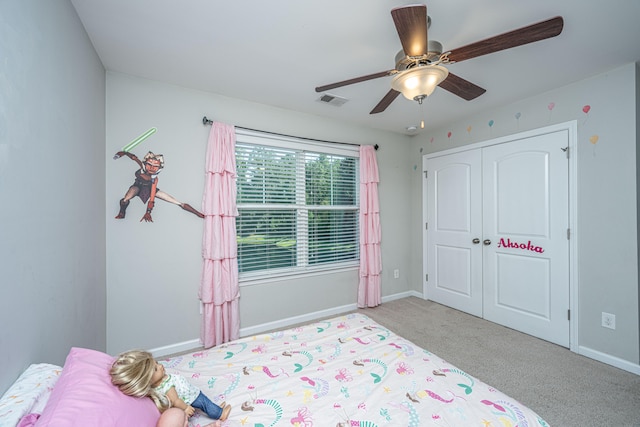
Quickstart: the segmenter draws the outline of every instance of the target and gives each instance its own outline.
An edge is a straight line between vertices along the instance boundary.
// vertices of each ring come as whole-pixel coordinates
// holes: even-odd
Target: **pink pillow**
[[[30,427],[35,426],[35,422],[37,421],[40,416],[40,414],[34,413],[30,413],[21,418],[19,422],[16,427]]]
[[[109,370],[114,360],[112,356],[93,350],[78,348],[72,348],[68,355],[62,372],[43,411],[42,416],[35,422],[35,427],[71,427],[75,426],[110,427],[154,427],[159,419],[160,413],[150,398],[136,398],[124,395],[120,390],[111,384]]]

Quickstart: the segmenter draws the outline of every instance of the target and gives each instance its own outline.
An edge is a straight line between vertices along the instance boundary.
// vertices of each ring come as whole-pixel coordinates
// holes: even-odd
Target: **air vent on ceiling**
[[[320,102],[326,103],[337,107],[341,106],[346,103],[348,99],[334,95],[328,94],[324,94],[317,100]]]

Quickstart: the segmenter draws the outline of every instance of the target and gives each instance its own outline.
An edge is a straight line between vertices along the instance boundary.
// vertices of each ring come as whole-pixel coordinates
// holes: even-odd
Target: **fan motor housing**
[[[402,49],[396,54],[395,59],[396,64],[395,69],[398,71],[403,71],[407,69],[422,65],[427,65],[435,62],[439,60],[443,50],[442,44],[435,40],[428,40],[427,51],[424,55],[415,57],[408,57]]]

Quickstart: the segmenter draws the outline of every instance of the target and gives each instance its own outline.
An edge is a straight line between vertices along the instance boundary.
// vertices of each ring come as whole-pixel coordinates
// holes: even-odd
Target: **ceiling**
[[[315,93],[315,87],[360,76],[394,69],[396,53],[402,48],[389,10],[409,3],[400,0],[179,0],[71,0],[105,68],[114,71],[254,102],[336,119],[363,126],[405,134],[416,134],[480,112],[596,75],[619,66],[640,60],[640,0],[543,0],[529,1],[507,0],[429,0],[426,9],[432,21],[427,36],[442,43],[445,51],[557,16],[564,17],[564,31],[557,37],[448,65],[451,72],[485,89],[486,93],[472,101],[466,101],[439,87],[421,106],[400,96],[382,113],[370,115],[372,109],[390,89],[391,77],[384,77],[331,90],[326,93],[349,99],[340,107],[317,101],[323,93]],[[418,125],[424,117],[426,130],[408,131],[408,127]]]

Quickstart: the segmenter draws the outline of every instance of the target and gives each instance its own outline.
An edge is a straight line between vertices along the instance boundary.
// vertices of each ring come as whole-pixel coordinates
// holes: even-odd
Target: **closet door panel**
[[[477,316],[482,316],[482,249],[480,244],[473,242],[474,238],[479,240],[481,236],[481,157],[479,149],[428,159],[426,163],[428,174],[428,236],[426,246],[428,279],[426,286],[426,295],[429,299]]]
[[[483,238],[492,243],[484,246],[483,257],[483,312],[486,319],[564,346],[569,346],[569,244],[567,233],[569,217],[568,196],[568,160],[564,151],[568,140],[566,130],[495,145],[483,148]]]

